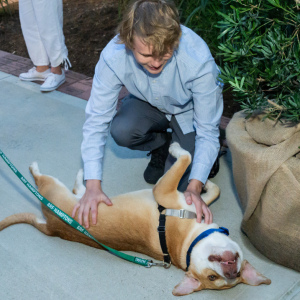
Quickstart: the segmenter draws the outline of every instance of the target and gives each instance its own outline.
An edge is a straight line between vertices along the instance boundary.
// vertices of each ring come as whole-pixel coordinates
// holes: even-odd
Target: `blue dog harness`
[[[203,232],[195,238],[193,242],[191,244],[187,252],[186,260],[186,264],[187,266],[186,271],[188,270],[190,263],[190,259],[191,253],[194,247],[197,243],[211,234],[215,232],[219,232],[224,234],[228,236],[229,235],[229,231],[227,228],[223,227],[219,227],[218,229],[209,229]]]

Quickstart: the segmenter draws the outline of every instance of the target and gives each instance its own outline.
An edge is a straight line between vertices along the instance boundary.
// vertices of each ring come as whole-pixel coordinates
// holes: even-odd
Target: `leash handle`
[[[155,264],[150,260],[132,256],[121,252],[111,248],[101,243],[89,233],[86,229],[70,216],[61,210],[56,206],[48,200],[41,195],[27,180],[17,169],[10,161],[4,153],[0,150],[0,155],[4,161],[15,174],[28,189],[46,206],[63,221],[81,233],[87,236],[93,240],[104,248],[109,252],[125,260],[141,265],[145,267],[150,267]]]

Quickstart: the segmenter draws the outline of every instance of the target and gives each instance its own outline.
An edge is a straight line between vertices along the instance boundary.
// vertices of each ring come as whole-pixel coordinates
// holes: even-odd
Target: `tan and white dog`
[[[178,143],[173,143],[170,147],[169,151],[177,160],[171,168],[152,189],[147,189],[121,195],[110,198],[114,206],[99,205],[97,226],[91,225],[89,232],[100,242],[117,250],[133,251],[145,254],[159,260],[164,260],[157,231],[159,215],[158,204],[170,209],[183,209],[196,212],[193,205],[187,205],[183,194],[177,191],[178,184],[183,174],[191,161],[191,157],[189,153],[181,148]],[[173,294],[179,296],[205,289],[225,289],[230,288],[240,283],[244,283],[252,285],[271,284],[270,280],[259,273],[243,258],[243,254],[239,246],[226,235],[219,232],[214,232],[197,243],[191,253],[189,266],[182,281],[173,289]],[[196,223],[196,219],[183,219],[173,216],[166,216],[166,238],[167,246],[173,265],[185,271],[187,267],[186,258],[188,248],[198,235],[211,228],[218,228],[217,224]],[[32,213],[21,213],[10,216],[0,222],[0,230],[17,223],[29,223],[45,234],[51,236],[58,236],[64,239],[83,243],[93,247],[102,248],[98,244],[57,218],[46,206],[42,205],[42,210],[46,220],[40,219]],[[78,173],[72,194],[58,179],[40,173],[36,162],[29,167],[40,193],[47,199],[66,213],[71,216],[73,208],[85,191],[83,180],[82,170]],[[207,192],[201,197],[208,205],[219,196],[219,188],[209,180],[206,184]]]

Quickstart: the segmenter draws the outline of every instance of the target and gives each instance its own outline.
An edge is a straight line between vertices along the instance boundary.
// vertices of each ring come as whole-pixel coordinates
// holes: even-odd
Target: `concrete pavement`
[[[56,237],[47,237],[26,223],[9,227],[0,233],[0,299],[10,300],[15,299],[102,299],[174,299],[172,289],[182,279],[184,272],[172,266],[169,270],[157,267],[149,269],[124,261],[105,252],[80,244],[69,242]],[[42,94],[37,83],[22,82],[15,76],[0,72],[0,148],[25,177],[34,185],[28,167],[31,162],[37,161],[42,173],[54,175],[72,189],[77,171],[82,167],[80,148],[86,101],[57,91]],[[229,229],[231,238],[239,243],[244,253],[244,257],[263,274],[272,280],[272,285],[253,287],[241,284],[230,290],[218,291],[202,291],[185,297],[185,299],[300,299],[300,273],[275,264],[260,254],[240,231],[240,225],[242,214],[232,177],[230,152],[221,158],[220,173],[212,180],[221,187],[221,196],[211,207],[215,222]],[[108,196],[150,187],[143,179],[143,172],[149,160],[145,152],[133,151],[120,147],[109,137],[105,155],[103,187]],[[40,203],[25,187],[0,158],[0,220],[15,213],[22,212],[31,212],[41,215]]]

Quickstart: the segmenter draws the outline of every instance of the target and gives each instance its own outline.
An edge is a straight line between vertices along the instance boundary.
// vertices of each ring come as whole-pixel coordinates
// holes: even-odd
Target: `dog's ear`
[[[200,290],[201,282],[197,279],[195,278],[191,275],[187,273],[186,273],[183,279],[180,283],[176,285],[172,292],[174,296],[181,296],[185,295],[190,294],[196,290]]]
[[[260,285],[261,284],[265,284],[269,285],[271,282],[271,280],[264,276],[260,273],[246,260],[245,259],[242,263],[241,272],[241,282],[242,282],[249,285],[256,286]]]

